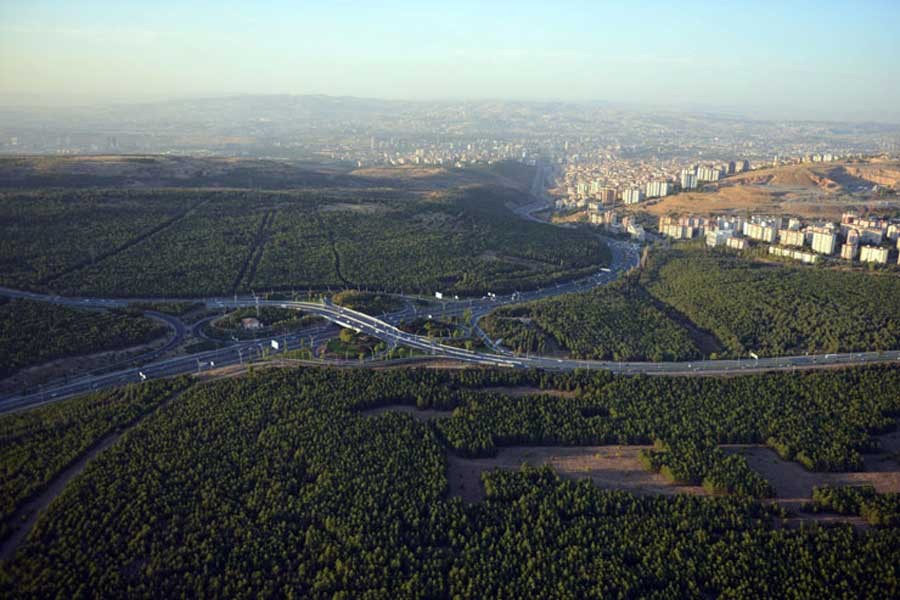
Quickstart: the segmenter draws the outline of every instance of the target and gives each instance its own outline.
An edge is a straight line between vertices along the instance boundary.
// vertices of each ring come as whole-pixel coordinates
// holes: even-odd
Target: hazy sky
[[[121,101],[257,93],[313,93],[411,99],[503,98],[508,99],[604,100],[664,106],[721,108],[758,116],[900,120],[900,0],[868,1],[643,1],[531,1],[367,2],[104,0],[0,0],[0,96],[36,102],[72,102]]]

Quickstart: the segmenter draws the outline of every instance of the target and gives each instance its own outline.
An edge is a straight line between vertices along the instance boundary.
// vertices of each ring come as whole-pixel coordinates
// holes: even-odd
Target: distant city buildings
[[[602,188],[599,188],[596,194],[596,197],[601,204],[606,205],[610,205],[615,203],[617,193],[615,189],[606,187]]]
[[[747,250],[749,246],[748,242],[746,238],[740,238],[731,236],[733,237],[728,238],[726,242],[726,247],[730,249],[741,251]]]
[[[805,243],[805,236],[802,231],[789,229],[780,229],[778,232],[778,237],[780,245],[802,247]]]
[[[849,243],[844,243],[841,247],[841,258],[848,261],[852,261],[857,258],[859,250],[857,249],[859,248],[857,244]]]
[[[754,240],[770,243],[774,242],[778,231],[781,225],[780,219],[755,217],[743,224],[743,235]]]
[[[722,174],[721,170],[717,168],[705,166],[701,166],[697,169],[696,176],[697,182],[714,182],[719,180]]]
[[[733,237],[734,231],[727,229],[715,229],[713,230],[707,230],[705,234],[707,246],[714,247],[724,245]]]

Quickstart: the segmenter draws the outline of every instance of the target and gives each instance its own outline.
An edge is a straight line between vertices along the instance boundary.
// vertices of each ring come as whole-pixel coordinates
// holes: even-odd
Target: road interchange
[[[252,362],[272,353],[281,353],[300,347],[314,348],[335,336],[341,328],[349,328],[385,342],[391,348],[406,347],[428,356],[488,367],[545,369],[550,370],[600,369],[616,373],[660,375],[693,374],[723,375],[754,371],[841,366],[900,360],[900,351],[843,353],[747,359],[670,362],[616,362],[513,354],[488,337],[478,326],[479,319],[501,306],[585,291],[612,282],[639,264],[641,247],[633,242],[605,238],[611,253],[610,268],[601,268],[592,276],[539,289],[503,295],[489,294],[481,298],[456,299],[417,305],[421,298],[399,294],[392,294],[404,300],[406,308],[376,317],[331,303],[326,296],[321,302],[261,299],[255,296],[202,298],[81,298],[39,293],[0,287],[0,296],[54,303],[72,307],[111,309],[124,308],[135,302],[178,302],[203,303],[207,309],[223,311],[249,307],[274,306],[296,310],[322,318],[329,323],[277,336],[278,350],[270,347],[271,340],[234,340],[219,348],[156,360],[180,341],[184,334],[184,326],[178,319],[157,313],[147,315],[166,321],[176,334],[160,349],[139,357],[142,365],[87,375],[29,393],[0,398],[0,413],[24,408],[107,387]],[[434,315],[443,318],[468,316],[473,330],[493,352],[477,352],[444,344],[431,338],[403,331],[397,326],[413,320]],[[541,222],[534,213],[546,208],[551,201],[543,190],[545,171],[538,167],[532,186],[534,201],[512,210],[519,218]],[[319,360],[315,364],[342,366],[349,361]],[[384,365],[386,361],[369,358],[359,362],[372,366]]]
[[[488,367],[517,368],[533,368],[551,370],[597,369],[630,375],[728,374],[752,371],[840,366],[900,360],[900,351],[843,353],[728,360],[705,360],[686,362],[624,362],[514,355],[486,339],[489,346],[497,350],[493,353],[477,352],[444,344],[431,338],[404,331],[398,325],[423,316],[438,315],[442,318],[470,315],[476,332],[478,319],[501,306],[587,290],[611,282],[638,264],[640,247],[629,242],[608,240],[612,255],[611,266],[590,277],[540,289],[503,295],[491,295],[476,299],[451,300],[418,307],[412,301],[402,310],[379,316],[373,316],[331,303],[327,298],[321,302],[285,300],[266,300],[254,297],[218,297],[202,299],[160,298],[145,300],[157,302],[202,302],[208,309],[225,310],[257,306],[275,306],[299,311],[320,317],[329,323],[277,336],[280,353],[301,346],[315,347],[333,337],[340,328],[348,328],[383,341],[390,347],[404,346],[429,356]],[[0,412],[15,410],[107,387],[252,362],[270,353],[270,339],[235,342],[220,348],[148,362],[138,367],[130,367],[107,373],[88,375],[28,394],[0,398]],[[137,299],[77,298],[0,288],[0,295],[79,307],[104,308],[124,308]],[[342,365],[347,361],[323,361],[317,364]],[[366,359],[369,365],[384,365],[384,361]],[[172,324],[178,334],[178,324]]]

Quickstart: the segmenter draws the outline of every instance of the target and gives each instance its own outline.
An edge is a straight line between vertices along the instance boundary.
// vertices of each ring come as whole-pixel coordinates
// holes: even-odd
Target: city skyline
[[[895,3],[870,1],[853,5],[853,12],[842,2],[794,3],[789,8],[775,3],[690,2],[673,8],[646,1],[630,7],[564,2],[551,7],[538,3],[496,3],[486,7],[464,2],[437,10],[405,2],[304,6],[275,2],[261,8],[229,3],[128,3],[122,6],[100,0],[72,5],[51,1],[0,4],[0,95],[4,104],[100,104],[255,94],[316,94],[429,101],[491,99],[580,102],[598,101],[679,110],[713,110],[755,118],[900,122],[899,42],[890,27],[900,19],[900,9]]]

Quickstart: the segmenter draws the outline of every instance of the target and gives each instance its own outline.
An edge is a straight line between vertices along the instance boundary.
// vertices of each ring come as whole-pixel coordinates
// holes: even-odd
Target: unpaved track
[[[57,474],[47,485],[44,491],[21,506],[10,518],[10,522],[15,528],[13,533],[5,540],[0,543],[0,561],[6,561],[12,558],[45,509],[60,495],[70,481],[80,474],[91,461],[104,450],[112,445],[125,433],[156,412],[163,409],[183,393],[183,391],[172,395],[155,408],[140,416],[133,422],[122,429],[108,434],[100,439],[84,453],[66,468]]]

